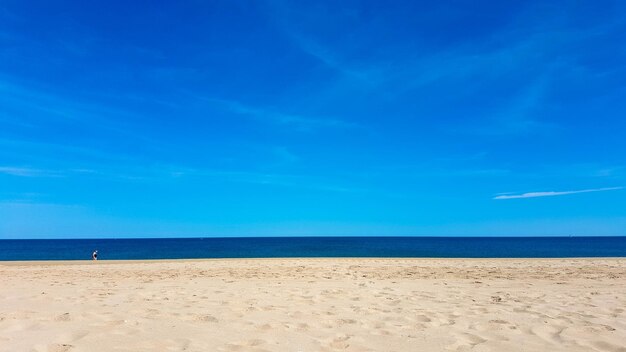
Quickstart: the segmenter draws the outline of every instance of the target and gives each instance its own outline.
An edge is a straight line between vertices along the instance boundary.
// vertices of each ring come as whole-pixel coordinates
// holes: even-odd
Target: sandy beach
[[[380,351],[626,351],[626,259],[259,259],[99,262],[0,262],[0,351]]]

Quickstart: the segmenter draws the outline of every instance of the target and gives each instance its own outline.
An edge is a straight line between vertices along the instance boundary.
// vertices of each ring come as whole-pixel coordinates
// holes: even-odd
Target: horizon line
[[[201,236],[179,237],[72,237],[32,238],[0,238],[0,241],[15,240],[140,240],[144,239],[148,240],[155,239],[224,239],[248,239],[252,238],[273,239],[304,238],[573,238],[571,237],[582,238],[626,237],[626,235],[617,234],[613,235],[578,235],[572,234],[570,235],[318,235],[278,236]]]

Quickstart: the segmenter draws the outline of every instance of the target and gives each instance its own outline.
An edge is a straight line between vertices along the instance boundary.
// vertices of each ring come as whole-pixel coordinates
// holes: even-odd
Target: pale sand
[[[0,263],[0,351],[407,351],[626,351],[626,259],[487,259],[483,260],[445,259],[244,259],[238,260],[165,261],[142,262]]]

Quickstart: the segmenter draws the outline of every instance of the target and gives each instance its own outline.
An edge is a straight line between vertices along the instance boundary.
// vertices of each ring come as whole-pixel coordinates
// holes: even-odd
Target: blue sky
[[[626,3],[618,1],[340,1],[291,2],[275,1],[102,2],[82,1],[8,1],[0,2],[0,238],[196,236],[383,235],[626,235],[626,152]]]

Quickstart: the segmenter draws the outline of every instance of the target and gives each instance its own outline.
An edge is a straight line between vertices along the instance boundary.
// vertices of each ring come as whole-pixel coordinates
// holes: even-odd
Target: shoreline
[[[118,264],[148,263],[205,262],[230,261],[283,261],[298,260],[327,261],[331,260],[344,261],[370,261],[391,260],[414,261],[471,261],[475,262],[486,261],[561,261],[565,260],[578,261],[611,260],[620,261],[622,260],[626,262],[626,257],[508,257],[504,258],[498,257],[483,257],[479,258],[473,257],[247,257],[243,258],[180,258],[148,259],[100,259],[96,261],[87,259],[71,260],[0,260],[0,266],[60,265]]]

